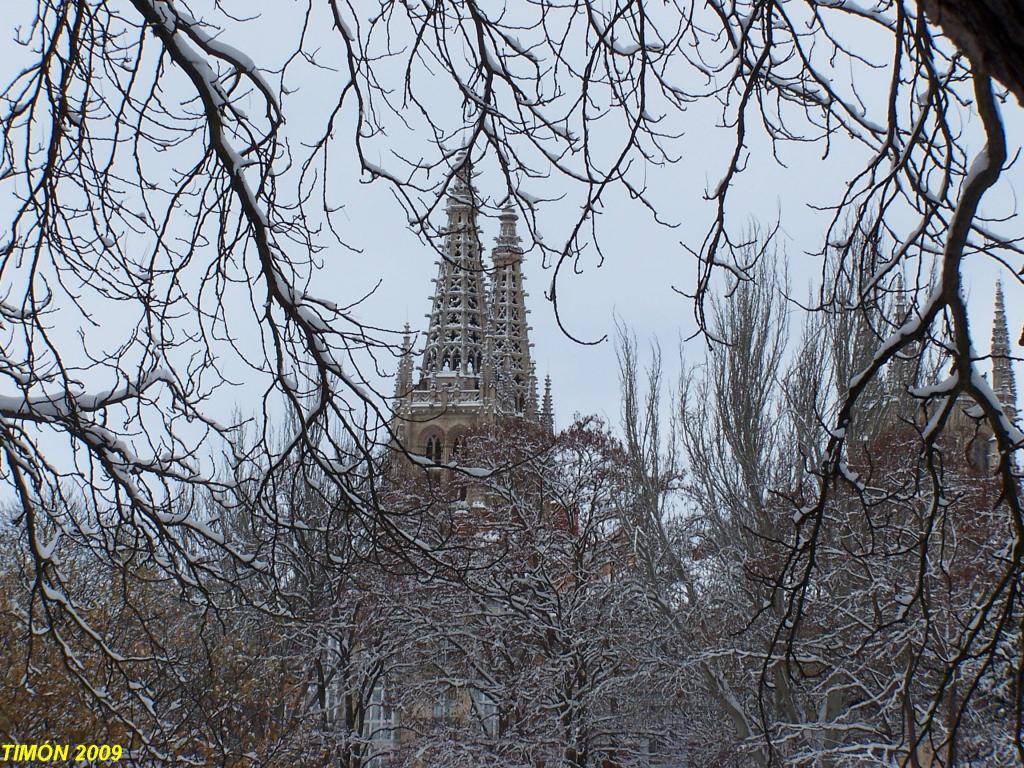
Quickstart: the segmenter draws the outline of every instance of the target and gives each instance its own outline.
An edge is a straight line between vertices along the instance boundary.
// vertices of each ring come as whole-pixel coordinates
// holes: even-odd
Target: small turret
[[[396,376],[395,392],[394,396],[397,401],[402,398],[412,389],[413,357],[412,342],[410,324],[406,322],[403,332],[403,338],[398,369]]]
[[[542,402],[540,419],[541,425],[549,435],[554,435],[554,423],[551,378],[549,374],[545,379],[544,393]]]
[[[530,374],[528,384],[526,407],[525,417],[530,421],[536,423],[539,409],[538,384],[535,367],[531,362]]]
[[[919,344],[915,343],[904,348],[891,363],[884,387],[888,391],[885,399],[897,407],[897,416],[901,418],[910,418],[917,409],[917,402],[908,394],[910,389],[916,386],[918,373]],[[911,319],[912,307],[908,306],[907,297],[908,293],[905,287],[902,274],[897,274],[895,285],[895,299],[892,309],[892,332],[896,331]]]

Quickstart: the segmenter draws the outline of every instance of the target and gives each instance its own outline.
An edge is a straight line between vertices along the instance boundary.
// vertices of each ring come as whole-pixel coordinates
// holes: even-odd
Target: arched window
[[[987,441],[982,437],[975,437],[969,445],[968,452],[968,460],[970,464],[975,470],[984,471],[989,469],[990,461],[989,447]]]
[[[426,445],[425,454],[428,459],[437,464],[441,463],[443,456],[443,440],[440,435],[431,435],[427,440]]]
[[[459,434],[453,438],[452,454],[454,458],[461,456],[465,448],[465,435]]]

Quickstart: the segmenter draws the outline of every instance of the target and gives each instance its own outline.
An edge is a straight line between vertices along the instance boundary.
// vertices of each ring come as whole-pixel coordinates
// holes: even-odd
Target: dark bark
[[[1019,0],[922,0],[921,4],[929,19],[940,26],[945,34],[965,53],[974,65],[982,67],[1015,95],[1019,103],[1024,104],[1024,4]]]

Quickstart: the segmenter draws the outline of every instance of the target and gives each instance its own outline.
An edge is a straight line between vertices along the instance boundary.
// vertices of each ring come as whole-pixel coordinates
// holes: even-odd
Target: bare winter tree
[[[382,2],[369,19],[357,4],[330,0],[301,7],[279,60],[246,40],[246,30],[282,38],[273,17],[241,19],[250,5],[159,0],[37,0],[18,31],[21,59],[2,90],[0,178],[11,204],[4,210],[0,432],[6,481],[21,503],[18,521],[32,570],[26,621],[79,671],[76,648],[87,646],[116,661],[124,657],[75,605],[60,556],[63,540],[116,569],[127,554],[191,589],[224,580],[223,559],[195,558],[197,536],[241,568],[259,572],[265,561],[173,503],[191,487],[220,492],[210,452],[230,449],[233,424],[218,417],[216,400],[237,365],[260,388],[263,414],[287,408],[295,428],[280,450],[264,439],[256,511],[276,523],[267,494],[286,454],[299,454],[322,470],[322,481],[352,502],[348,510],[402,537],[379,510],[375,448],[391,441],[370,374],[389,337],[360,323],[356,311],[307,291],[322,248],[345,237],[329,177],[340,164],[391,186],[415,229],[428,238],[439,233],[438,203],[454,174],[470,163],[500,176],[554,270],[548,293],[557,313],[562,268],[601,243],[596,217],[618,194],[640,201],[658,222],[673,223],[645,182],[647,172],[674,173],[687,105],[709,103],[719,109],[731,149],[708,195],[712,220],[703,236],[683,242],[699,268],[690,294],[699,328],[713,338],[714,316],[704,311],[715,287],[760,280],[734,194],[753,155],[783,159],[785,146],[813,143],[827,154],[839,145],[861,164],[821,206],[833,214],[816,250],[836,256],[838,267],[824,270],[815,309],[828,312],[850,302],[871,327],[870,353],[839,387],[824,446],[802,469],[814,485],[799,501],[771,603],[783,607],[774,644],[792,647],[818,582],[819,548],[831,533],[830,504],[846,493],[863,500],[862,480],[849,460],[855,415],[889,368],[908,358],[935,353],[951,372],[941,383],[912,391],[930,420],[905,451],[941,465],[958,398],[970,397],[997,450],[1004,549],[932,692],[938,703],[968,661],[1007,653],[1020,619],[1019,581],[1024,570],[1024,521],[1016,456],[1024,438],[984,379],[963,289],[969,260],[986,258],[1003,267],[1019,292],[1020,224],[1000,211],[982,213],[1012,154],[1003,87],[1020,98],[1020,9],[1008,2],[745,2],[659,5],[534,2],[485,8],[474,2],[415,4]],[[320,75],[329,108],[311,132],[288,133],[295,82]],[[554,239],[536,237],[538,210],[568,190],[579,208]],[[919,276],[903,289],[909,310],[895,323],[882,302],[900,274]],[[732,494],[752,492],[752,468],[740,466]],[[124,709],[97,680],[84,681],[113,711]],[[125,687],[140,711],[149,712],[144,685]],[[946,499],[943,474],[932,473],[931,499]],[[1024,660],[1011,653],[1019,690]],[[881,254],[859,247],[864,241],[885,244]],[[923,553],[941,528],[927,526]],[[1019,691],[1012,707],[1023,721]],[[858,275],[854,296],[843,290]]]
[[[674,672],[662,653],[671,636],[640,590],[628,536],[617,515],[624,487],[621,445],[598,420],[585,420],[572,425],[554,439],[538,428],[509,425],[472,434],[467,440],[465,457],[477,467],[515,468],[465,485],[456,478],[447,491],[454,499],[446,503],[440,486],[433,514],[450,549],[459,553],[463,574],[397,582],[412,596],[399,610],[410,637],[400,675],[391,678],[401,715],[392,748],[395,765],[505,766],[558,765],[574,768],[646,766],[678,757],[687,718],[673,690]],[[457,500],[459,485],[468,491],[466,501]]]
[[[707,721],[695,720],[697,732],[714,733],[723,717],[733,726],[722,752],[702,755],[711,764],[859,765],[866,761],[915,765],[948,765],[962,759],[986,766],[1013,761],[1012,687],[1008,651],[1017,640],[1017,629],[991,626],[978,633],[994,650],[951,667],[948,656],[963,646],[963,633],[977,621],[975,599],[998,583],[1005,508],[973,423],[962,412],[938,449],[942,464],[912,450],[929,422],[907,390],[941,379],[944,366],[922,357],[902,361],[863,399],[851,422],[846,465],[860,479],[856,490],[837,490],[824,509],[811,590],[802,598],[800,627],[789,627],[786,594],[778,588],[778,570],[794,552],[788,534],[794,510],[817,493],[820,458],[827,445],[833,411],[842,404],[843,382],[868,357],[878,322],[895,312],[883,297],[873,318],[854,308],[810,317],[790,366],[783,367],[787,337],[782,294],[765,274],[716,305],[714,332],[727,343],[682,379],[679,419],[668,433],[657,430],[660,361],[651,364],[646,407],[638,407],[639,376],[635,343],[627,334],[620,340],[628,461],[634,485],[661,490],[627,494],[624,515],[633,527],[636,553],[661,612],[679,635],[681,685],[711,703]],[[676,489],[659,483],[677,450],[690,469]],[[856,282],[842,289],[856,294]]]
[[[307,295],[305,288],[317,250],[295,198],[282,197],[276,179],[283,164],[281,85],[179,5],[157,2],[126,4],[41,2],[18,35],[27,58],[3,90],[2,172],[8,200],[3,238],[3,396],[0,408],[5,478],[20,500],[19,518],[35,574],[26,618],[31,632],[51,639],[84,678],[78,655],[84,645],[125,661],[126,655],[93,627],[70,593],[60,552],[69,541],[109,567],[153,568],[194,589],[223,576],[216,561],[195,556],[195,537],[219,548],[240,566],[253,567],[254,554],[243,552],[177,500],[199,486],[219,493],[214,467],[217,452],[229,449],[232,424],[219,419],[209,403],[226,381],[222,366],[233,348],[251,370],[264,375],[264,409],[281,399],[293,409],[295,429],[283,451],[307,453],[364,510],[373,487],[370,454],[380,414],[352,358],[357,351],[382,348],[348,310]],[[95,679],[82,681],[113,710],[123,711],[114,692]],[[343,426],[356,450],[349,451],[320,428],[329,419]],[[127,689],[146,713],[147,687],[134,684]],[[258,328],[255,346],[242,341]],[[249,308],[249,331],[239,314]]]

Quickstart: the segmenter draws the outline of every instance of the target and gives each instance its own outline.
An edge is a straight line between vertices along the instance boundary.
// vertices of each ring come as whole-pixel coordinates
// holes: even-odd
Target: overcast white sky
[[[585,339],[609,338],[593,346],[580,346],[558,331],[545,293],[552,275],[535,252],[528,254],[525,266],[536,364],[539,376],[553,376],[557,422],[566,424],[574,412],[600,414],[615,423],[619,408],[617,373],[612,340],[616,315],[634,330],[641,343],[656,339],[665,349],[666,362],[674,371],[676,340],[693,332],[692,305],[671,288],[690,289],[694,276],[694,260],[678,243],[699,246],[713,209],[703,194],[717,184],[733,141],[731,131],[717,127],[719,112],[713,103],[693,107],[677,118],[685,136],[676,145],[682,160],[671,167],[645,169],[652,194],[666,218],[679,223],[677,230],[656,226],[643,207],[620,196],[609,199],[599,225],[606,259],[599,267],[593,251],[582,259],[580,274],[563,273],[559,293],[563,320],[576,336]],[[398,329],[406,321],[422,330],[430,303],[436,255],[408,230],[405,215],[383,182],[361,183],[351,158],[343,156],[344,132],[340,130],[333,171],[334,198],[345,205],[338,221],[346,223],[345,240],[361,254],[333,246],[324,256],[324,267],[312,282],[312,293],[346,304],[381,280],[380,289],[361,306],[360,314],[370,323]],[[808,206],[836,200],[850,171],[863,162],[864,149],[839,140],[824,161],[820,144],[785,147],[785,168],[771,158],[763,141],[751,142],[751,161],[738,179],[733,202],[734,222],[747,218],[769,224],[780,219],[779,244],[792,258],[791,279],[796,293],[815,281],[819,266],[802,253],[819,248],[826,217]],[[244,25],[231,42],[248,51],[259,64],[274,68],[282,61],[298,18],[299,5],[283,1],[261,4],[262,17]],[[323,81],[291,82],[297,89],[285,106],[290,129],[296,139],[323,118]],[[979,338],[988,336],[995,269],[988,261],[970,265],[967,275]],[[989,195],[987,211],[1004,215],[1016,211],[1023,177],[1018,163]],[[0,5],[0,28],[5,29],[0,74],[6,82],[18,59],[8,40],[26,9],[11,2]],[[540,216],[541,231],[553,240],[561,234],[575,202],[570,199],[546,208]],[[1019,149],[1024,133],[1024,118],[1018,105],[1005,105],[1012,155]],[[1024,315],[1020,290],[1009,290],[1011,333],[1015,339]],[[484,197],[501,196],[500,182],[484,168],[476,181]],[[552,198],[567,190],[536,182],[530,192]],[[701,358],[705,343],[696,339],[684,347],[689,361]],[[497,230],[494,221],[484,221],[484,243],[489,247]],[[192,11],[202,18],[204,3],[194,2]],[[221,394],[245,403],[243,392]],[[388,166],[388,156],[371,159]],[[382,391],[391,392],[391,383],[383,382]],[[452,108],[441,100],[437,109]]]
[[[619,415],[619,394],[613,338],[616,316],[635,332],[641,344],[660,342],[668,369],[678,371],[677,342],[695,331],[692,303],[672,289],[691,290],[695,274],[694,258],[679,245],[698,247],[715,209],[704,195],[718,183],[734,138],[730,130],[719,127],[720,113],[716,104],[695,105],[678,119],[685,134],[677,146],[682,158],[677,165],[646,169],[651,194],[664,218],[679,223],[677,230],[657,226],[642,206],[619,195],[601,216],[600,231],[605,259],[600,265],[593,251],[581,261],[581,273],[563,272],[558,286],[563,322],[580,339],[605,341],[589,347],[574,343],[558,330],[546,293],[552,274],[536,252],[527,255],[525,266],[535,359],[540,378],[549,372],[554,382],[556,414],[562,426],[576,413],[602,415],[615,424]],[[766,142],[758,137],[732,197],[734,222],[781,223],[777,243],[791,261],[790,279],[795,296],[818,282],[820,261],[805,254],[819,249],[829,215],[811,208],[838,200],[850,175],[863,167],[865,148],[839,138],[823,160],[821,145],[782,146],[785,168],[773,160]],[[365,250],[363,257],[335,252],[325,265],[323,286],[344,285],[353,280],[367,290],[382,276],[381,288],[362,310],[374,322],[395,327],[407,321],[424,330],[436,273],[436,255],[403,226],[404,213],[381,184],[358,185],[346,179],[345,217],[351,224],[351,243]],[[977,259],[965,273],[978,339],[986,346],[992,318],[992,297],[998,269],[988,260]],[[986,201],[986,213],[1004,216],[1017,211],[1024,176],[1018,163],[1008,170]],[[550,206],[540,214],[540,228],[549,241],[561,235],[574,210],[569,202]],[[1024,114],[1016,104],[1004,105],[1012,157],[1024,138]],[[1024,293],[1007,286],[1011,335],[1015,340],[1024,314],[1020,299]],[[501,179],[482,171],[476,180],[481,194],[495,201],[502,194]],[[703,358],[705,342],[698,338],[685,344],[684,355],[691,364]],[[564,187],[535,183],[529,191],[553,197],[564,192]],[[492,244],[497,228],[495,220],[483,220],[484,246]]]

